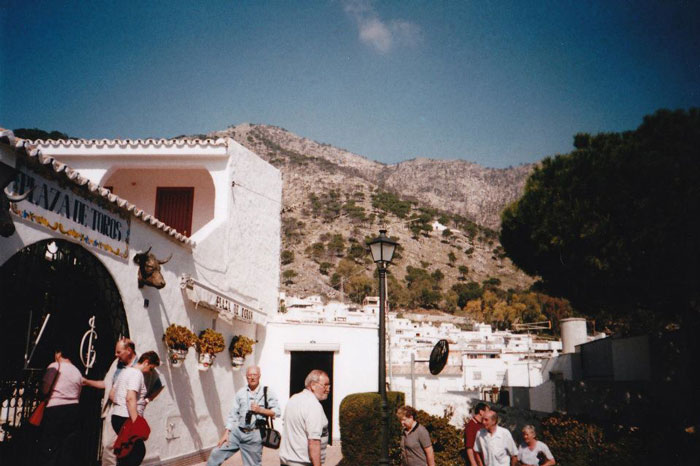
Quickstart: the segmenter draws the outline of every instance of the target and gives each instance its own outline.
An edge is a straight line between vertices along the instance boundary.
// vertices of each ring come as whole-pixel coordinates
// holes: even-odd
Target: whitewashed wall
[[[265,312],[269,316],[276,314],[279,279],[280,217],[282,181],[279,171],[232,140],[228,140],[222,164],[212,172],[216,193],[215,217],[192,238],[198,243],[193,250],[138,219],[131,218],[130,254],[128,259],[121,259],[94,249],[87,249],[105,265],[114,280],[124,304],[131,338],[136,342],[138,353],[155,349],[163,361],[159,370],[166,388],[160,396],[148,406],[145,416],[152,430],[147,446],[146,464],[155,464],[214,446],[219,438],[235,391],[245,385],[244,372],[232,372],[228,352],[220,353],[213,367],[207,372],[197,371],[195,350],[190,351],[183,367],[171,368],[166,361],[167,352],[162,340],[163,331],[171,323],[187,326],[196,333],[210,326],[224,334],[227,346],[234,334],[243,334],[255,338],[262,326],[240,322],[229,323],[217,318],[217,314],[202,308],[197,309],[187,300],[180,287],[180,277],[185,274]],[[162,290],[137,287],[137,267],[132,260],[134,253],[150,248],[161,259],[173,254],[172,259],[161,269],[167,284]],[[13,217],[17,230],[13,237],[0,239],[0,265],[23,247],[44,239],[68,237],[53,235],[29,222]],[[70,159],[70,166],[83,174],[92,176],[98,182],[108,175],[115,156],[99,161],[100,151],[92,148]],[[158,161],[168,166],[191,163],[166,154]],[[132,153],[131,165],[138,164],[146,151],[142,150],[141,157]],[[47,148],[46,153],[60,159],[60,150]],[[263,344],[257,344],[252,358],[259,358]],[[98,153],[97,157],[87,157],[88,152]],[[144,307],[146,298],[150,305]]]
[[[318,350],[331,347],[337,347],[334,357],[333,404],[333,418],[332,435],[333,439],[340,439],[339,421],[339,406],[344,397],[353,393],[378,391],[378,340],[377,327],[368,327],[336,325],[291,324],[275,322],[267,325],[264,335],[260,333],[259,338],[264,345],[257,361],[262,370],[261,384],[270,386],[275,392],[280,400],[283,412],[289,397],[291,354],[284,346],[294,345],[295,350]]]

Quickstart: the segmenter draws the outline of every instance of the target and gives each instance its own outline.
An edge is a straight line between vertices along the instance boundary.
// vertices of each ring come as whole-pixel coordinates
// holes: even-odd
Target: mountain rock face
[[[470,162],[459,160],[434,160],[422,158],[407,161],[391,166],[386,166],[380,175],[381,184],[387,188],[401,193],[405,196],[416,199],[425,204],[465,216],[479,224],[496,230],[500,229],[500,214],[504,207],[518,198],[523,192],[525,181],[532,169],[533,165],[522,165],[514,168],[502,169],[485,168]]]
[[[400,242],[399,257],[389,269],[402,286],[410,287],[405,280],[409,267],[421,268],[445,277],[439,280],[442,292],[446,294],[453,284],[468,281],[482,281],[491,278],[500,279],[502,288],[527,288],[533,280],[515,267],[504,255],[497,238],[501,210],[521,195],[526,180],[534,165],[503,169],[484,168],[474,163],[458,160],[415,159],[392,165],[381,164],[345,150],[298,136],[281,128],[267,125],[242,124],[207,134],[206,137],[231,137],[280,169],[283,177],[283,290],[296,295],[322,294],[336,299],[347,293],[357,300],[344,285],[354,281],[356,291],[358,275],[373,283],[374,265],[362,249],[367,238],[376,236],[380,228],[387,229],[389,235]],[[442,224],[429,228],[437,219]],[[443,225],[449,229],[445,234]]]

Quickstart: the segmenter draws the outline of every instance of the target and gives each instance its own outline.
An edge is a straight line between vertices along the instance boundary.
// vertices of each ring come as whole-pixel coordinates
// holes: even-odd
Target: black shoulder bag
[[[273,449],[278,449],[280,445],[281,439],[281,434],[274,429],[274,425],[273,423],[272,416],[267,416],[267,424],[265,428],[261,429],[261,434],[262,442],[263,446]],[[267,386],[264,386],[264,408],[268,410],[267,391]]]

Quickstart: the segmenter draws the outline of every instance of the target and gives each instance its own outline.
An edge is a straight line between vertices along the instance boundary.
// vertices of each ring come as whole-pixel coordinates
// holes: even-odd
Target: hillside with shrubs
[[[544,320],[552,315],[570,313],[568,303],[529,290],[534,280],[516,268],[505,255],[498,238],[499,215],[504,206],[519,196],[532,166],[496,170],[461,161],[435,161],[420,159],[393,165],[385,165],[335,147],[297,136],[279,127],[245,124],[205,135],[209,137],[231,137],[281,170],[284,182],[282,216],[283,249],[281,253],[282,290],[293,296],[321,295],[328,299],[341,299],[359,304],[366,295],[377,295],[376,271],[365,244],[383,228],[400,244],[388,275],[389,303],[395,309],[441,311],[494,323],[501,328],[516,322]],[[472,186],[472,190],[462,190],[459,186]]]

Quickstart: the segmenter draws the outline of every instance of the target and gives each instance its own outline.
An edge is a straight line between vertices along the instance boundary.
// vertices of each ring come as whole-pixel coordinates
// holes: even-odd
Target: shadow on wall
[[[255,337],[256,343],[254,349],[254,356],[255,365],[259,366],[262,353],[263,352],[259,350],[264,347],[266,339],[267,333],[266,327],[256,324],[256,330]],[[262,379],[264,379],[264,370],[265,368],[261,368]],[[278,368],[266,368],[269,370],[280,369]]]
[[[211,374],[215,367],[210,367],[208,371],[200,372],[200,376],[199,378],[202,389],[202,393],[207,394],[204,398],[209,414],[211,420],[220,432],[223,432],[224,424],[224,420],[222,416],[221,402],[219,398],[217,390],[215,388],[214,376]],[[223,358],[217,358],[215,361],[213,366],[215,366],[227,363]],[[233,402],[233,394],[230,401]]]
[[[168,365],[168,381],[167,379],[168,388],[171,392],[176,403],[183,423],[186,427],[193,442],[193,445],[196,450],[202,450],[203,444],[196,424],[197,414],[195,408],[194,397],[191,388],[191,383],[188,372],[183,370],[172,370]],[[173,389],[178,386],[178,390]]]
[[[196,425],[197,416],[195,408],[194,397],[188,372],[183,369],[174,369],[168,364],[167,352],[163,354],[164,345],[158,344],[153,350],[157,352],[162,362],[158,372],[165,378],[166,388],[177,405],[181,420],[186,427],[193,442],[194,448],[198,450],[202,449],[203,444]],[[165,329],[170,322],[159,292],[145,288],[141,292],[150,302],[148,310],[148,315],[154,335],[154,341],[160,342]],[[161,315],[165,320],[165,325],[162,320]]]

